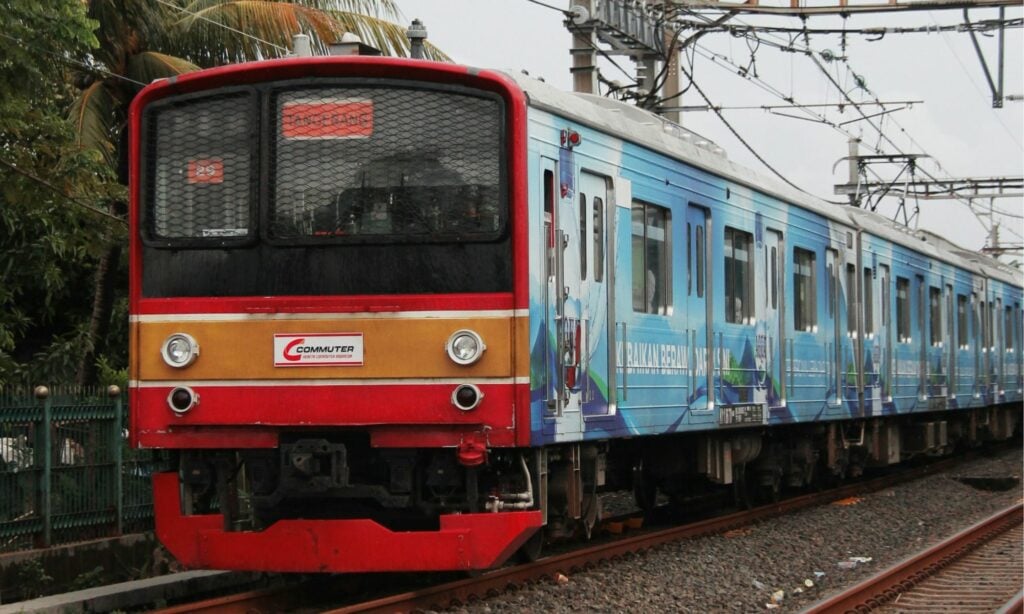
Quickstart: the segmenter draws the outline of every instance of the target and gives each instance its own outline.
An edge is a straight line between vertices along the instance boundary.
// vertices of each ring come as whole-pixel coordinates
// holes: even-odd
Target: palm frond
[[[69,109],[69,117],[73,124],[77,144],[82,148],[97,151],[108,165],[114,166],[115,138],[115,128],[118,122],[119,101],[108,81],[101,80],[95,82],[80,93]]]
[[[398,14],[397,6],[388,0],[376,4],[365,0],[305,0],[301,3],[272,0],[195,0],[186,4],[173,24],[173,34],[168,36],[165,50],[203,66],[284,56],[290,50],[292,35],[302,32],[310,35],[314,49],[319,53],[326,53],[328,45],[337,40],[346,32],[351,32],[388,55],[408,55],[408,43],[404,27],[386,19]],[[445,61],[449,58],[434,47],[428,46],[429,58]]]
[[[190,72],[199,69],[197,65],[180,58],[156,52],[146,51],[132,56],[128,59],[126,76],[135,81],[143,83],[149,83],[154,80]]]

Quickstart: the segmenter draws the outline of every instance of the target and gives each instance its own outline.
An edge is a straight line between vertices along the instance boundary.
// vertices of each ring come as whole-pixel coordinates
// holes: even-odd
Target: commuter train
[[[172,450],[178,469],[153,476],[158,537],[186,567],[307,572],[480,569],[496,566],[516,552],[534,557],[545,540],[589,534],[601,517],[600,493],[631,489],[644,510],[661,498],[681,507],[701,492],[773,499],[782,490],[852,476],[866,469],[1012,435],[1020,420],[1022,397],[1022,286],[1019,272],[932,235],[903,228],[862,210],[826,204],[730,162],[714,144],[653,114],[602,97],[565,93],[527,76],[424,61],[361,57],[317,57],[232,65],[158,81],[143,90],[131,107],[131,429],[133,446]]]

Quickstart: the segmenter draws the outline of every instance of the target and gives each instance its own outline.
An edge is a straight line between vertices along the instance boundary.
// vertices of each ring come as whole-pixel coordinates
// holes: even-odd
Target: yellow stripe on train
[[[133,322],[131,326],[135,352],[132,357],[131,373],[140,381],[168,380],[301,379],[492,377],[529,376],[527,317],[474,318],[466,317],[447,319],[414,317],[383,319],[323,319],[307,320],[258,318],[224,321],[211,316],[211,322],[194,316],[184,322]],[[478,362],[467,366],[456,364],[447,355],[445,345],[451,335],[461,329],[470,329],[480,335],[487,348]],[[168,365],[160,351],[166,339],[177,332],[187,334],[199,345],[199,356],[188,367],[176,368]],[[512,339],[518,339],[521,351],[515,352]]]

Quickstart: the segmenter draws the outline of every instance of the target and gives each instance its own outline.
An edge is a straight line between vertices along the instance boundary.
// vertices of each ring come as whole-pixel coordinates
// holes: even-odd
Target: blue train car
[[[527,93],[530,244],[531,443],[542,450],[543,463],[580,477],[581,501],[563,516],[587,510],[587,493],[626,478],[643,505],[659,490],[679,501],[699,490],[726,485],[775,497],[784,485],[799,486],[924,454],[938,454],[989,438],[1007,438],[1019,422],[1021,395],[1021,288],[1019,273],[930,234],[907,229],[869,212],[827,204],[730,162],[720,148],[698,135],[636,108],[597,97],[562,93],[527,77],[510,75]],[[559,475],[559,487],[572,481]]]

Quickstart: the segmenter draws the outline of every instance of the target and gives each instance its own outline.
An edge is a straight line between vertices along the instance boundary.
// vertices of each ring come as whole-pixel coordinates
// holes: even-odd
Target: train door
[[[581,170],[578,202],[579,208],[578,215],[581,244],[579,252],[581,272],[579,294],[581,317],[577,341],[579,356],[578,372],[576,376],[584,418],[608,415],[612,393],[608,390],[609,374],[609,352],[607,331],[610,324],[608,316],[608,288],[609,284],[607,238],[612,234],[607,232],[609,203],[608,196],[608,181],[604,177]]]
[[[767,228],[764,235],[764,252],[757,268],[764,267],[761,277],[764,281],[764,300],[760,301],[762,312],[757,318],[756,358],[758,363],[757,375],[759,379],[758,393],[765,396],[754,399],[759,402],[766,402],[769,407],[781,407],[785,405],[785,386],[783,369],[784,323],[784,274],[782,268],[784,248],[781,232]]]
[[[840,264],[838,253],[835,249],[826,249],[827,293],[827,320],[826,325],[831,332],[826,347],[827,352],[826,363],[829,367],[829,391],[826,395],[828,403],[833,406],[839,406],[842,402],[842,322],[840,314],[841,306],[841,289],[839,279]]]
[[[548,281],[545,295],[548,343],[552,346],[545,354],[545,360],[550,362],[546,371],[549,381],[547,385],[547,413],[544,431],[560,439],[569,438],[582,431],[580,377],[582,329],[580,296],[581,280],[581,242],[577,196],[574,187],[574,168],[547,158],[541,158],[541,171],[544,178],[544,210],[545,238],[548,246],[546,264]]]
[[[710,334],[711,330],[709,326],[710,313],[711,280],[708,274],[710,267],[710,221],[705,209],[691,205],[687,209],[686,221],[688,238],[693,238],[687,241],[688,261],[692,266],[686,302],[690,354],[688,358],[691,381],[688,402],[690,410],[704,410],[712,408],[714,403],[713,386],[710,379],[713,372]]]

